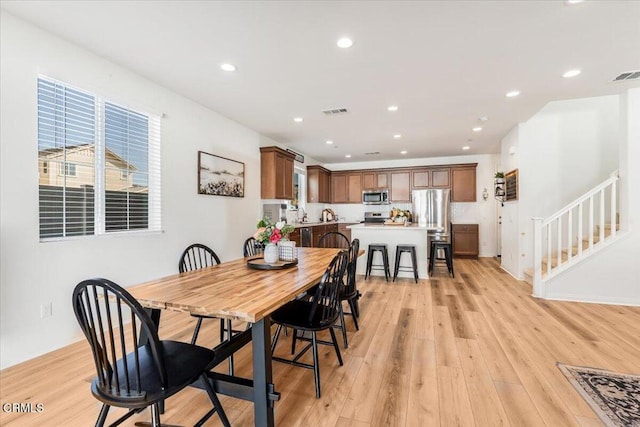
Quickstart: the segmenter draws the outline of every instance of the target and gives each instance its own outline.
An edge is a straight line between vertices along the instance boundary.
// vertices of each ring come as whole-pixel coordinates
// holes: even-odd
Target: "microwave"
[[[389,204],[389,189],[383,189],[379,190],[363,191],[362,194],[362,203],[365,205],[380,205]]]

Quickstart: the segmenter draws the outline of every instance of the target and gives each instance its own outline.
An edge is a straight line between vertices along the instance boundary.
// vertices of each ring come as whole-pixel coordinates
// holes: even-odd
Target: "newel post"
[[[534,236],[533,243],[534,241],[533,260],[533,297],[544,298],[545,296],[545,291],[542,279],[542,223],[545,218],[537,217],[532,218],[534,225]]]

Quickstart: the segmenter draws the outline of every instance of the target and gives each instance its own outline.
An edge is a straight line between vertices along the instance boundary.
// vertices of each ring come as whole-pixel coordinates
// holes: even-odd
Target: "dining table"
[[[154,322],[159,326],[162,309],[247,322],[252,326],[215,347],[217,361],[222,361],[248,343],[252,342],[253,379],[248,379],[210,371],[209,378],[216,392],[251,401],[254,405],[255,426],[275,426],[274,407],[280,396],[275,389],[272,376],[271,341],[271,313],[318,283],[331,261],[340,250],[332,248],[297,248],[297,264],[289,268],[265,269],[256,269],[249,266],[248,262],[252,257],[237,259],[197,270],[176,274],[126,288],[150,314]]]

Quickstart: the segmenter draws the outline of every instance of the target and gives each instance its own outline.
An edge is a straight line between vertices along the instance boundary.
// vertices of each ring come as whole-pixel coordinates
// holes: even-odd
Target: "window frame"
[[[40,155],[41,148],[40,123],[41,94],[40,81],[63,88],[83,93],[94,98],[93,118],[95,122],[93,140],[93,167],[94,171],[93,182],[93,224],[90,217],[83,218],[86,228],[94,227],[92,231],[85,234],[68,234],[66,220],[67,211],[70,207],[63,194],[60,234],[48,236],[43,234],[43,222],[39,220],[39,241],[43,242],[145,234],[156,234],[162,232],[161,177],[161,115],[148,112],[146,109],[128,106],[95,93],[43,75],[37,76],[38,133],[38,163],[42,161],[44,170],[51,172],[51,162]],[[107,230],[107,199],[106,195],[108,190],[106,180],[106,172],[109,168],[105,152],[106,147],[105,130],[107,104],[126,110],[127,114],[131,113],[143,116],[146,120],[146,171],[147,179],[145,228],[133,228],[130,221],[136,217],[130,213],[132,207],[129,195],[134,192],[132,188],[126,190],[126,202],[122,205],[126,212],[126,228]],[[78,177],[78,164],[66,162],[67,149],[74,147],[73,143],[67,147],[69,140],[65,138],[62,146],[64,155],[59,170],[61,177]],[[120,172],[121,181],[130,179],[132,172],[128,169],[132,163],[128,163]],[[43,216],[42,196],[39,183],[39,215]],[[123,137],[129,147],[131,135],[127,131]],[[64,195],[71,186],[66,186],[66,179],[61,188]],[[66,123],[67,117],[63,111],[62,123]],[[112,210],[118,207],[117,203],[111,206]],[[57,113],[57,105],[51,108]],[[69,174],[71,166],[75,174]]]

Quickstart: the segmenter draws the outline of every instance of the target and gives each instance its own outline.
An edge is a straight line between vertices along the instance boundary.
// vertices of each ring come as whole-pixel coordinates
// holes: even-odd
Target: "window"
[[[72,163],[62,163],[60,169],[60,175],[69,176],[73,177],[77,176],[76,171],[76,165]]]
[[[103,99],[98,96],[41,76],[38,80],[38,143],[39,161],[42,165],[39,182],[40,239],[103,234],[133,230],[160,230],[160,117],[132,110]],[[49,166],[60,173],[48,174]]]

